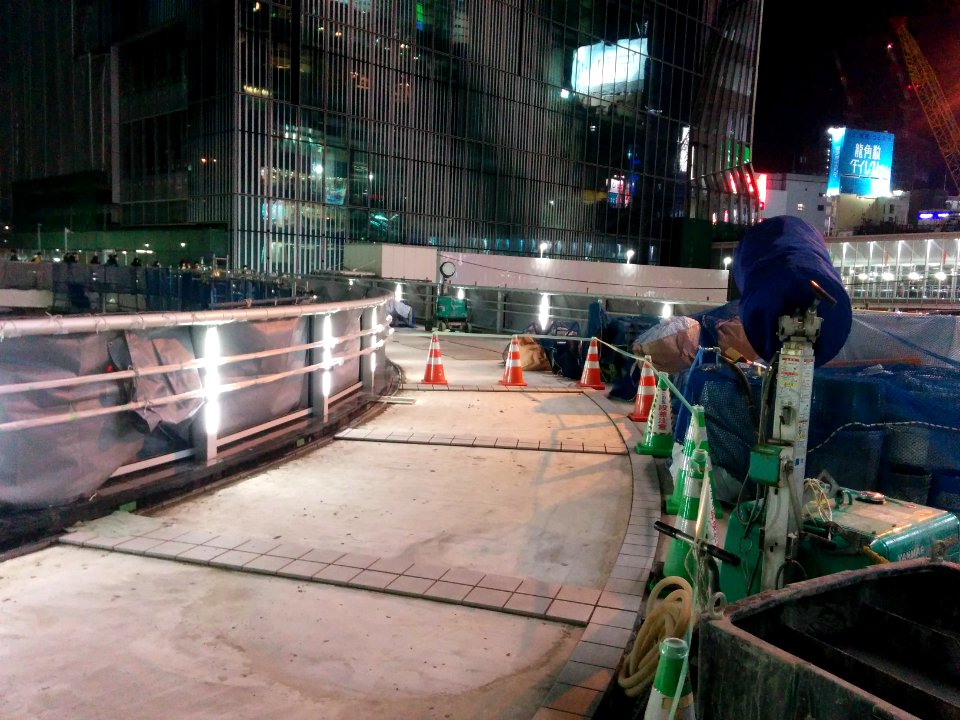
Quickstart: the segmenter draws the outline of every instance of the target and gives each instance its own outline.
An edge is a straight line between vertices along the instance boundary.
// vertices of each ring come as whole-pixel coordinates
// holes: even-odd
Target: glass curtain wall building
[[[111,41],[100,51],[103,148],[116,222],[120,227],[221,227],[227,232],[231,266],[283,273],[303,273],[339,267],[346,242],[394,242],[482,252],[603,260],[661,263],[676,261],[675,246],[691,221],[752,223],[756,205],[750,155],[753,98],[762,0],[183,0],[73,0],[74,16],[109,33]]]
[[[552,257],[619,260],[631,249],[640,262],[659,263],[688,210],[690,180],[696,172],[700,214],[727,209],[726,220],[750,221],[750,127],[760,6],[758,2],[589,2],[582,0],[376,0],[291,0],[287,2],[239,2],[237,8],[236,192],[234,196],[234,249],[240,265],[293,273],[337,266],[344,242],[397,242],[479,252],[537,254],[543,246]],[[695,109],[700,116],[699,132],[689,132]]]

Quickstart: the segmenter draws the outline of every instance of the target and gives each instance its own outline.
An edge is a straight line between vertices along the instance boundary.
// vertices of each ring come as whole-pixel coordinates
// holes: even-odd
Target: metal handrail
[[[62,316],[0,320],[0,341],[9,338],[32,336],[150,329],[189,325],[205,325],[269,319],[295,318],[320,314],[329,314],[346,310],[362,310],[380,305],[390,293],[384,290],[380,297],[330,303],[244,309],[177,312],[126,313],[119,315]]]

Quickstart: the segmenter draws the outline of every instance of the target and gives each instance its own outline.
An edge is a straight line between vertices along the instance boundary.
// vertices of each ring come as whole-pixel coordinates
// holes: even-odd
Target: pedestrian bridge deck
[[[388,345],[387,354],[406,374],[401,403],[389,403],[376,418],[341,433],[335,441],[211,491],[144,514],[116,514],[79,528],[54,547],[4,563],[0,655],[8,662],[0,699],[0,715],[15,717],[261,718],[267,716],[345,718],[575,718],[593,715],[633,628],[656,545],[653,523],[661,514],[654,463],[630,451],[641,429],[624,417],[632,408],[548,374],[526,373],[527,388],[497,390],[504,342],[449,335],[441,339],[448,391],[419,386],[429,339],[398,332]]]

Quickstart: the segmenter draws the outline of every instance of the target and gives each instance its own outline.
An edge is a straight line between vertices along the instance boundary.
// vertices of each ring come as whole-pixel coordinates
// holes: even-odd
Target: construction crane
[[[956,189],[960,192],[960,129],[935,73],[913,37],[906,27],[906,18],[897,18],[891,21],[898,36],[910,79],[928,123],[937,142]]]

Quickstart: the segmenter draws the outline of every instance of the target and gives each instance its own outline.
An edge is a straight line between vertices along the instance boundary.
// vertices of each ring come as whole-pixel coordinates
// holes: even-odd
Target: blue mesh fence
[[[879,489],[891,495],[960,512],[960,371],[949,367],[875,366],[866,368],[820,368],[815,375],[808,447],[807,476],[814,477],[822,470],[828,470],[841,485],[861,489]],[[747,473],[750,446],[755,442],[756,422],[748,397],[758,406],[760,385],[758,377],[749,379],[750,395],[745,391],[742,380],[727,367],[710,363],[692,368],[686,381],[686,399],[705,406],[712,461],[724,471],[718,492],[723,500],[732,501]],[[690,416],[680,411],[675,435],[681,442]]]

